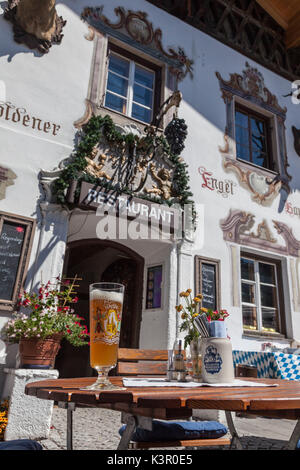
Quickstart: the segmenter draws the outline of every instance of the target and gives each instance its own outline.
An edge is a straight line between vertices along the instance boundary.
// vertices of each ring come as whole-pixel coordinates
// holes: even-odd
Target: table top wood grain
[[[257,415],[291,419],[300,419],[300,382],[275,379],[257,379],[251,378],[251,381],[256,381],[267,384],[277,384],[272,387],[211,387],[205,386],[197,388],[164,387],[130,387],[124,390],[108,391],[99,391],[81,390],[81,388],[91,384],[95,381],[95,377],[76,378],[44,380],[30,383],[26,385],[25,394],[42,399],[52,400],[58,402],[71,402],[81,406],[100,407],[133,413],[139,415],[165,419],[183,418],[191,416],[192,409],[215,409],[229,411],[240,411]],[[122,377],[109,377],[112,383],[119,386],[123,386]],[[249,381],[248,377],[239,379]]]

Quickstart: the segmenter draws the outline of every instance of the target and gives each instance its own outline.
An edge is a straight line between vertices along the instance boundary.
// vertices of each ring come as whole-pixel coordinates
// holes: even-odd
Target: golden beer
[[[101,291],[97,289],[91,292],[90,301],[90,359],[91,367],[96,368],[106,366],[114,367],[117,362],[117,354],[119,342],[121,320],[123,300],[123,293]]]
[[[90,285],[90,363],[92,368],[96,369],[98,373],[98,377],[95,383],[83,388],[93,390],[103,390],[119,388],[112,385],[108,378],[109,370],[115,366],[117,362],[118,349],[120,337],[120,333],[124,291],[124,285],[113,283],[97,283]]]

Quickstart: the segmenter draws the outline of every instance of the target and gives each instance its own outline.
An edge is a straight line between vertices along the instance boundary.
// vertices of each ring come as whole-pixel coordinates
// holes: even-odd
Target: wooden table
[[[92,391],[80,390],[81,388],[94,382],[96,378],[72,378],[40,381],[27,384],[25,390],[26,394],[42,399],[52,400],[68,410],[67,441],[67,448],[72,449],[72,414],[76,406],[84,406],[110,409],[122,412],[122,422],[127,423],[127,427],[120,441],[118,449],[126,449],[133,433],[137,425],[151,430],[152,419],[187,419],[192,416],[192,409],[216,409],[225,411],[229,429],[238,448],[242,448],[230,412],[241,412],[260,416],[298,420],[287,446],[288,449],[295,449],[300,436],[300,382],[275,379],[250,379],[256,381],[268,384],[276,384],[276,387],[207,387],[191,388],[169,387],[131,387],[124,390],[110,391]],[[122,387],[122,377],[110,377],[111,382]],[[249,377],[241,380],[250,380]]]

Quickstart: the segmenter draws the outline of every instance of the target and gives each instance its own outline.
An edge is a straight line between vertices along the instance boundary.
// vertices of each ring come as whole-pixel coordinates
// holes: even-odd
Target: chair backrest
[[[166,375],[167,370],[168,350],[153,350],[135,349],[119,348],[118,353],[117,375],[141,376],[146,375]]]

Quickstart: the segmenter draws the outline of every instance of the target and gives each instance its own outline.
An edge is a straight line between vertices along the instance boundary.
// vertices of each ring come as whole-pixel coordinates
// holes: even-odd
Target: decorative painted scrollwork
[[[257,202],[262,205],[269,205],[278,195],[280,191],[282,185],[282,181],[273,181],[258,171],[257,170],[253,171],[248,169],[243,168],[242,164],[231,158],[224,158],[223,165],[226,171],[234,171],[238,177],[241,185],[247,189],[252,193],[252,197],[253,201]]]
[[[252,229],[256,223],[256,216],[253,214],[244,212],[244,211],[231,209],[228,216],[224,219],[220,221],[220,226],[223,232],[223,237],[225,241],[239,244],[240,245],[247,246],[288,256],[299,257],[300,253],[300,241],[296,239],[291,228],[285,224],[281,222],[273,220],[273,226],[277,233],[283,239],[283,244],[279,243],[278,239],[274,237],[266,219],[257,225],[256,232],[252,230]]]
[[[113,30],[122,30],[132,39],[136,42],[144,46],[154,49],[161,54],[162,57],[168,59],[172,62],[169,66],[169,70],[181,81],[188,73],[193,78],[193,61],[187,57],[183,49],[179,46],[177,50],[171,47],[165,49],[162,44],[162,32],[160,28],[154,29],[152,24],[148,19],[148,15],[146,12],[138,11],[135,12],[131,10],[126,11],[123,7],[118,7],[114,10],[118,20],[116,23],[111,22],[103,13],[103,6],[98,7],[86,7],[81,14],[81,18],[96,28],[101,28],[101,24]]]
[[[253,200],[262,205],[270,205],[277,196],[282,188],[289,194],[290,188],[289,184],[291,177],[288,172],[289,163],[288,162],[285,139],[285,129],[284,125],[287,109],[279,105],[277,97],[266,87],[262,73],[257,68],[251,67],[247,61],[246,66],[241,74],[235,73],[230,74],[229,80],[225,80],[218,71],[216,75],[219,81],[222,97],[226,105],[226,113],[227,119],[224,137],[224,146],[219,146],[219,150],[222,156],[222,163],[226,171],[234,172],[238,178],[241,186],[250,191]],[[232,117],[234,114],[234,97],[241,98],[251,106],[251,103],[259,106],[273,116],[274,125],[277,124],[278,136],[278,148],[276,152],[277,156],[276,161],[277,173],[275,174],[267,169],[256,167],[236,158],[236,150],[234,124]]]
[[[223,98],[227,99],[235,94],[238,94],[244,98],[251,98],[256,101],[261,105],[264,105],[276,112],[280,114],[285,115],[287,111],[286,107],[283,108],[279,105],[277,97],[273,94],[270,91],[265,85],[263,75],[259,72],[257,68],[251,67],[247,61],[246,63],[246,67],[241,74],[236,73],[230,74],[230,79],[228,80],[223,79],[219,72],[215,72],[220,84],[223,94]]]

